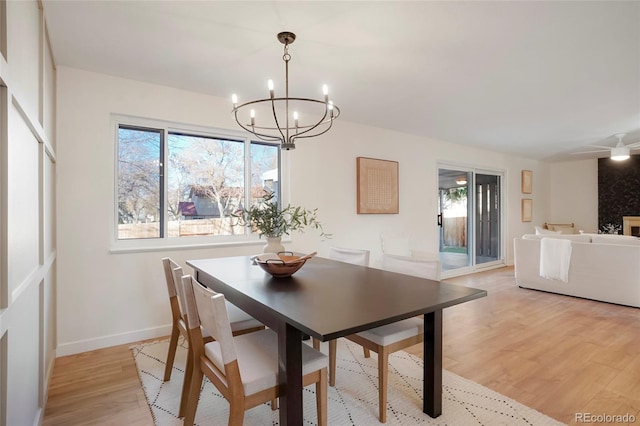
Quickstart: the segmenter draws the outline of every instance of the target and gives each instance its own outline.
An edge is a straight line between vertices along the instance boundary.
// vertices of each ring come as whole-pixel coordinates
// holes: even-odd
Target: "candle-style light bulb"
[[[236,94],[232,94],[232,99],[233,107],[235,108],[237,107],[238,99],[238,98]]]
[[[255,110],[253,109],[250,110],[251,126],[254,126],[255,124]]]
[[[330,111],[330,115],[332,119],[334,115],[333,105],[333,103],[332,101],[328,101],[328,108]]]
[[[271,99],[272,98],[274,98],[274,85],[273,80],[269,79],[268,82],[268,87]]]
[[[297,129],[298,127],[298,116],[299,118],[297,111],[295,111],[294,110],[293,115],[295,126]]]
[[[324,98],[326,103],[328,100],[328,87],[325,83],[322,87]]]

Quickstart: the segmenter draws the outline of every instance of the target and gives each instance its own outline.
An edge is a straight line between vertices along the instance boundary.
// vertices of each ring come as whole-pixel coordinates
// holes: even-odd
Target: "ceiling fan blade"
[[[604,150],[610,150],[614,147],[607,146],[595,145],[588,145],[585,147],[592,148],[602,148]]]
[[[610,150],[611,149],[608,149],[604,150],[598,150],[584,151],[570,153],[573,155],[586,154],[596,153],[600,153],[609,152]]]

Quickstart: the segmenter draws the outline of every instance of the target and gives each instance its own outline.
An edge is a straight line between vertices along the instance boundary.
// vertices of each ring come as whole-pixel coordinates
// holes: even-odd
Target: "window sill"
[[[267,243],[265,239],[250,239],[252,240],[232,241],[203,242],[197,243],[181,242],[177,243],[174,241],[160,241],[156,240],[150,241],[133,240],[127,241],[119,241],[113,244],[109,251],[110,254],[121,254],[183,250],[217,249],[218,248],[246,246],[263,246]],[[292,239],[288,238],[281,241],[284,243],[290,243]]]

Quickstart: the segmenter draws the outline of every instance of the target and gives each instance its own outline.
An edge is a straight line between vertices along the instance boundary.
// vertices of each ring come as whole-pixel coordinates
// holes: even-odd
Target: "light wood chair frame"
[[[387,345],[380,345],[357,334],[346,336],[345,338],[362,346],[365,358],[369,358],[371,350],[378,354],[378,378],[379,400],[379,421],[386,424],[386,412],[388,389],[388,375],[389,355],[397,351],[413,346],[424,342],[424,332]],[[330,385],[335,387],[336,365],[336,340],[329,341],[329,365]],[[436,275],[433,279],[439,280],[439,265],[436,269]],[[430,259],[422,261],[429,263],[439,263],[439,261]],[[413,262],[420,262],[420,260],[410,259]],[[317,342],[314,340],[314,348]]]
[[[189,335],[187,328],[187,322],[185,304],[183,295],[179,293],[181,290],[179,286],[180,281],[183,275],[183,270],[178,264],[168,257],[162,259],[163,266],[169,297],[172,319],[172,327],[163,380],[165,382],[170,380],[175,360],[175,357],[180,335],[182,335],[188,345],[188,352],[191,352],[191,347]],[[183,417],[186,407],[189,388],[193,370],[192,357],[188,355],[185,367],[178,417]],[[236,330],[233,335],[239,335],[264,329],[264,326]],[[211,341],[211,337],[205,337],[204,341]]]
[[[388,388],[388,375],[389,355],[394,352],[398,351],[423,342],[424,338],[424,334],[422,333],[388,345],[379,345],[356,334],[344,337],[347,339],[362,346],[363,347],[366,359],[370,357],[370,350],[378,354],[378,368],[379,410],[379,421],[386,424],[386,412]],[[335,370],[329,372],[332,379],[335,375]],[[335,354],[333,366],[335,367]],[[330,363],[330,369],[332,364]]]
[[[244,388],[237,359],[224,365],[224,371],[218,368],[204,353],[204,344],[199,319],[194,321],[188,320],[187,324],[193,349],[191,353],[193,369],[189,395],[187,399],[184,422],[184,426],[192,426],[195,419],[201,386],[204,375],[208,378],[230,404],[228,426],[241,426],[243,423],[245,411],[249,409],[270,401],[273,411],[277,408],[276,400],[279,395],[279,385],[247,396],[244,392]],[[304,387],[315,383],[318,424],[322,426],[327,426],[327,367],[305,374],[302,379]],[[186,301],[195,305],[194,294],[194,289],[203,286],[190,276],[186,274],[182,279]],[[223,295],[206,290],[216,295],[212,298]]]

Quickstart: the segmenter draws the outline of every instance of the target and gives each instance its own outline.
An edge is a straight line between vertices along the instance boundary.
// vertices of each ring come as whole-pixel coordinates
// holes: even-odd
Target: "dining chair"
[[[202,382],[204,374],[230,404],[228,425],[242,425],[245,411],[268,401],[272,401],[272,410],[276,409],[275,399],[279,396],[280,388],[278,381],[278,335],[273,330],[267,329],[237,336],[232,335],[226,303],[223,295],[203,286],[193,277],[184,275],[181,282],[185,298],[187,314],[187,325],[193,349],[190,354],[194,366],[184,421],[184,425],[193,426]],[[304,387],[315,383],[318,425],[327,426],[327,356],[300,342],[302,349],[302,381]],[[207,330],[215,340],[205,344],[201,330]]]
[[[369,266],[370,250],[356,249],[337,247],[329,247],[329,258],[335,260],[362,266]],[[329,385],[333,387],[335,384],[336,360],[337,341],[334,339],[329,341]],[[320,341],[313,337],[313,346],[316,350],[320,350]]]
[[[388,385],[388,358],[391,353],[401,350],[422,342],[424,338],[424,321],[422,317],[414,317],[368,330],[345,337],[362,346],[366,357],[370,357],[370,350],[378,353],[379,397],[379,420],[382,424],[386,422],[387,389]],[[409,257],[383,254],[383,268],[394,272],[436,280],[439,280],[440,274],[439,260],[434,257],[430,259],[417,259]],[[331,377],[335,377],[335,370],[330,370]]]
[[[162,259],[172,316],[172,328],[163,381],[170,381],[178,342],[180,335],[189,343],[189,337],[186,322],[186,307],[180,283],[183,273],[182,268],[170,258],[164,258]],[[264,325],[230,303],[228,309],[233,333],[237,335],[265,329]],[[191,376],[192,367],[189,355],[185,367],[185,372],[178,416],[182,418],[186,404],[186,398],[189,387]],[[203,338],[207,340],[211,340],[211,336],[204,331]],[[190,343],[187,350],[191,350]]]
[[[440,262],[437,254],[421,253],[420,257],[408,257],[389,254],[384,253],[382,260],[382,269],[393,272],[401,273],[434,280],[440,280]]]

